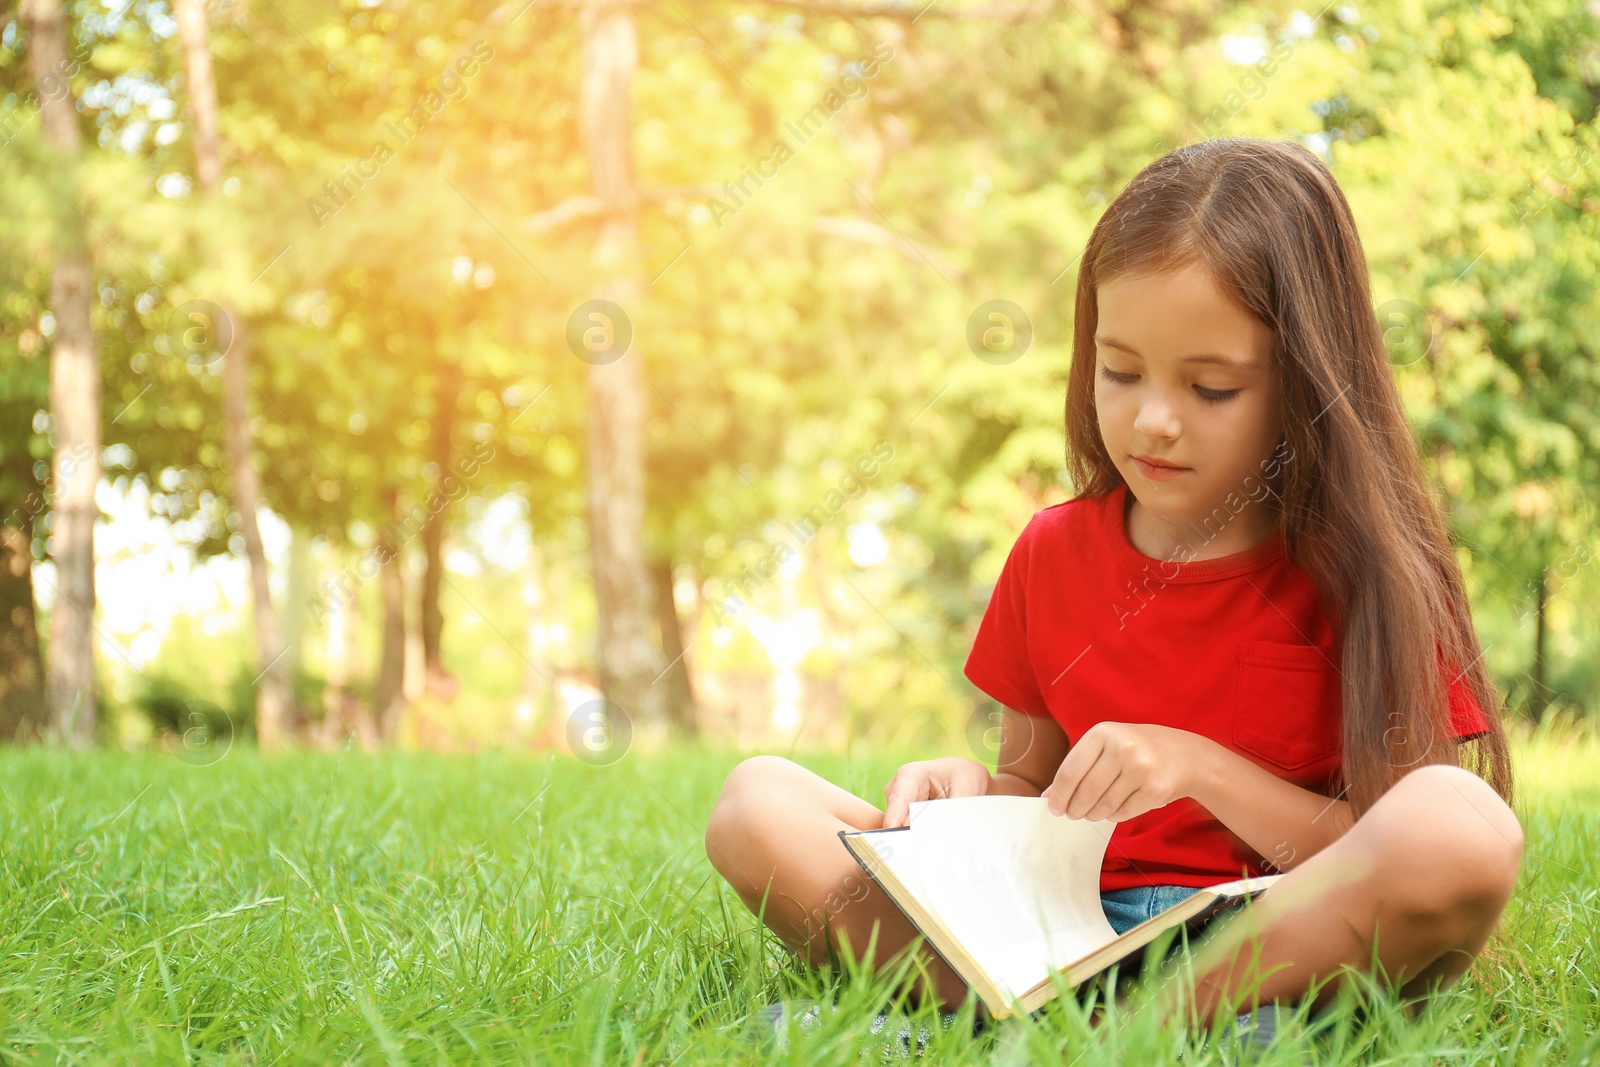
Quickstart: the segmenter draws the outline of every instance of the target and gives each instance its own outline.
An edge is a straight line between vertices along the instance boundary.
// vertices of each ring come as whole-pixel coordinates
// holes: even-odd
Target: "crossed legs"
[[[1523,848],[1523,834],[1514,813],[1483,780],[1462,768],[1435,765],[1418,768],[1404,776],[1335,843],[1291,869],[1271,890],[1200,945],[1195,958],[1193,995],[1186,1011],[1196,1023],[1264,1001],[1298,1001],[1314,988],[1318,1008],[1333,998],[1350,971],[1370,971],[1373,960],[1404,999],[1457,980],[1489,938],[1514,889]],[[917,936],[916,930],[858,866],[837,838],[839,830],[879,828],[882,811],[785,758],[757,755],[735,766],[714,805],[705,837],[709,860],[748,905],[796,954],[816,966],[847,949],[860,959],[875,935],[874,959],[880,967],[894,960]],[[918,953],[925,970],[912,989],[951,1010],[965,998],[968,987],[931,949]],[[1184,1010],[1175,983],[1166,983],[1147,1004],[1164,1017]]]
[[[1408,772],[1339,839],[1296,867],[1196,951],[1190,1019],[1203,1024],[1216,1014],[1250,1008],[1260,1001],[1299,1002],[1315,985],[1313,1008],[1326,1007],[1354,972],[1377,973],[1412,1003],[1459,978],[1488,940],[1515,888],[1524,838],[1515,814],[1482,778],[1456,766],[1430,765]],[[1149,1004],[1164,1018],[1179,1012],[1184,990],[1171,983],[1154,992]]]
[[[874,936],[873,959],[880,969],[901,955],[919,934],[883,891],[863,872],[836,835],[842,830],[881,828],[883,811],[783,757],[764,755],[743,760],[729,775],[710,815],[705,839],[708,858],[750,909],[795,952],[813,966],[821,966],[836,954],[862,958]],[[910,993],[919,1001],[927,996],[930,978],[937,1001],[952,1008],[966,998],[967,986],[930,948],[918,952],[926,977],[916,977]]]

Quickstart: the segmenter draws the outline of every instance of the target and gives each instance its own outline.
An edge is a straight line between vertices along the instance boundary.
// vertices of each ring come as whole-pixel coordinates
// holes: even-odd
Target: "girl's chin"
[[[1129,493],[1142,509],[1151,516],[1173,523],[1185,523],[1198,514],[1204,515],[1209,509],[1203,506],[1193,486],[1184,485],[1185,477],[1164,481],[1151,481],[1135,477],[1128,478]]]

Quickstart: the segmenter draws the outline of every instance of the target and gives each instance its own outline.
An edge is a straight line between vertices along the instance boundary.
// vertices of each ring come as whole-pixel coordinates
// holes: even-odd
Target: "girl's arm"
[[[988,795],[1015,795],[1039,797],[1054,778],[1069,749],[1068,739],[1059,724],[1052,718],[1027,715],[1009,708],[1003,708],[1001,724],[1001,741],[996,770],[991,776],[987,790]]]
[[[1194,760],[1189,795],[1279,871],[1287,871],[1323,849],[1348,831],[1354,822],[1349,802],[1314,793],[1284,780],[1210,739],[1193,734]]]
[[[1354,822],[1349,804],[1296,786],[1202,735],[1161,724],[1099,722],[1078,738],[1043,793],[1053,814],[1076,818],[1126,820],[1184,797],[1192,798],[1280,871],[1287,871],[1341,837]]]

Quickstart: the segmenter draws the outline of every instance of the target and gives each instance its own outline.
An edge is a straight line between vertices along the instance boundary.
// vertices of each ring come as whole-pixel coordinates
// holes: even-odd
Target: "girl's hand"
[[[1043,792],[1051,814],[1095,820],[1124,821],[1192,794],[1192,771],[1199,759],[1198,744],[1206,739],[1190,732],[1153,724],[1102,722],[1090,728],[1071,747],[1050,786]]]
[[[940,759],[909,763],[900,767],[885,789],[886,803],[883,828],[893,828],[908,825],[910,803],[934,799],[986,795],[991,775],[984,765],[963,757],[948,757]]]

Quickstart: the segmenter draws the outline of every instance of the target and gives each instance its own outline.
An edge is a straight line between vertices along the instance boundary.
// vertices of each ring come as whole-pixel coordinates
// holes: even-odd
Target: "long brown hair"
[[[1197,263],[1275,334],[1274,364],[1281,385],[1287,459],[1274,483],[1278,519],[1291,560],[1308,572],[1336,629],[1343,711],[1343,783],[1335,783],[1359,816],[1406,771],[1419,765],[1463,761],[1510,803],[1511,770],[1499,695],[1486,672],[1449,531],[1427,486],[1371,300],[1366,260],[1348,203],[1326,165],[1301,144],[1259,139],[1226,139],[1183,146],[1150,164],[1117,196],[1093,230],[1080,269],[1066,417],[1068,469],[1078,494],[1097,497],[1124,483],[1100,438],[1094,396],[1098,286],[1118,276],[1158,274]],[[1490,722],[1488,734],[1459,746],[1449,732],[1448,688],[1458,673]]]

